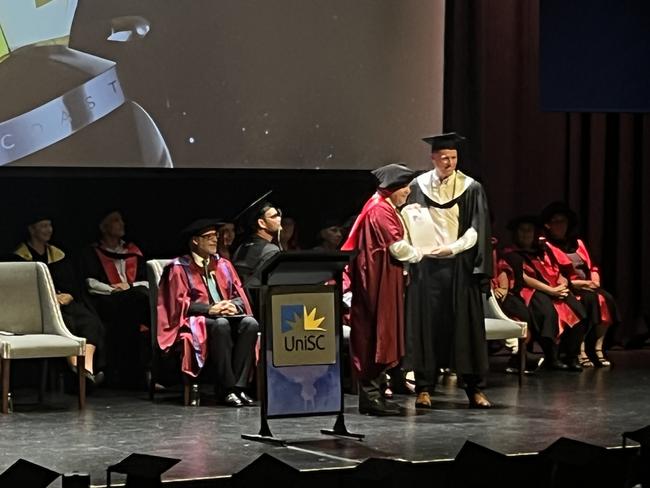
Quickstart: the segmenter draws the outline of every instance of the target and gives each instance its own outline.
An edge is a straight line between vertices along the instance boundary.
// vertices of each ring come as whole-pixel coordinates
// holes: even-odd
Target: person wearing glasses
[[[266,199],[270,193],[269,191],[246,208],[235,219],[249,236],[238,248],[233,255],[233,263],[247,288],[260,286],[260,274],[264,264],[280,250],[278,244],[281,227],[282,212]]]
[[[159,285],[157,308],[158,325],[157,338],[160,347],[165,353],[179,346],[182,352],[181,370],[188,376],[196,378],[208,361],[214,369],[216,378],[215,389],[219,402],[230,407],[248,406],[254,403],[246,391],[253,361],[259,326],[252,314],[250,305],[238,274],[230,261],[217,254],[218,229],[222,221],[218,219],[201,219],[192,223],[181,234],[189,249],[189,254],[174,259],[165,269]]]

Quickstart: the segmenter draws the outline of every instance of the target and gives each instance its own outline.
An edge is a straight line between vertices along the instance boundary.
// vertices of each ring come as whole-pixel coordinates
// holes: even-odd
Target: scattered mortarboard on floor
[[[549,486],[588,486],[593,488],[617,486],[619,479],[625,474],[620,472],[615,459],[608,455],[608,451],[603,447],[572,439],[562,437],[543,450],[539,452],[542,463],[542,471],[550,476]],[[547,460],[544,467],[543,460]]]
[[[152,455],[133,453],[118,463],[107,468],[107,475],[108,485],[110,488],[110,476],[112,472],[119,473],[127,475],[125,487],[130,488],[157,488],[162,486],[161,475],[178,463],[181,459],[170,458]]]
[[[638,430],[623,432],[623,447],[626,447],[626,441],[627,439],[640,443],[640,448],[638,454],[630,461],[626,486],[650,486],[650,424]]]
[[[390,487],[400,484],[410,484],[406,478],[412,469],[413,465],[409,462],[386,458],[369,458],[355,467],[352,476],[355,480],[360,481],[359,486],[371,486],[375,488]]]
[[[299,475],[299,470],[266,453],[264,453],[241,470],[232,475],[233,486],[238,487],[273,486],[281,486],[285,488],[290,488],[298,485]]]
[[[503,454],[468,440],[464,444],[454,459],[453,470],[454,486],[478,486],[483,485],[487,486],[491,485],[506,486],[503,484],[506,480],[501,477],[502,474],[508,472],[510,477],[511,472],[510,468],[507,468],[507,457]]]
[[[446,133],[425,137],[421,140],[431,145],[431,152],[444,149],[457,149],[460,144],[467,139],[465,137],[455,132]]]
[[[23,459],[20,459],[0,475],[0,488],[16,488],[20,487],[27,488],[47,488],[54,480],[60,476],[60,473]]]
[[[268,197],[273,191],[269,190],[250,204],[235,217],[234,220],[238,225],[240,227],[247,231],[253,229],[258,219],[262,217],[264,207],[275,207],[269,202]]]
[[[415,171],[400,163],[391,163],[376,169],[371,172],[377,179],[378,183],[378,188],[383,189],[397,189],[406,186],[417,176],[422,172],[418,171]]]
[[[635,441],[642,445],[642,446],[650,448],[650,425],[649,425],[637,430],[631,431],[623,432],[622,437],[623,435],[624,446],[625,444],[625,440],[628,439]]]
[[[540,452],[540,455],[545,456],[556,462],[577,466],[585,466],[603,459],[607,450],[603,447],[568,438],[562,437],[557,440]]]

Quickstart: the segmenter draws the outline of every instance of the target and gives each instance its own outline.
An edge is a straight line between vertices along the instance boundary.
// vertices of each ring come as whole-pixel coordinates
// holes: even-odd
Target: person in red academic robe
[[[527,306],[517,290],[515,273],[510,264],[503,258],[501,250],[497,250],[498,240],[492,236],[493,252],[493,268],[494,274],[491,280],[491,290],[498,303],[500,308],[508,317],[528,324],[525,345],[529,353],[532,348],[532,338],[533,320]],[[512,351],[506,367],[506,373],[518,374],[520,366],[518,351],[519,345],[517,339],[505,340],[506,347]],[[531,374],[535,372],[543,362],[544,358],[538,359],[527,355],[524,373]]]
[[[354,224],[342,250],[359,250],[357,255],[346,270],[344,287],[352,292],[350,319],[351,332],[350,343],[353,366],[359,380],[359,412],[372,415],[400,415],[400,409],[398,405],[383,398],[380,389],[381,376],[385,370],[398,364],[405,352],[404,321],[404,294],[405,278],[404,263],[420,261],[422,254],[407,241],[403,223],[397,209],[405,203],[410,191],[408,185],[417,173],[402,164],[390,164],[372,171],[378,180],[378,189],[366,203]]]
[[[530,312],[530,324],[535,338],[543,348],[545,358],[544,367],[548,369],[561,370],[580,371],[581,367],[577,358],[580,344],[585,332],[585,310],[569,288],[568,282],[561,274],[558,265],[547,247],[544,239],[538,239],[536,232],[537,218],[530,216],[522,216],[511,221],[507,227],[513,232],[513,246],[505,249],[503,253],[504,259],[513,271],[514,280],[513,291],[522,298]],[[566,354],[565,361],[559,361],[559,343]]]
[[[619,323],[620,319],[614,297],[601,287],[599,268],[594,264],[584,242],[575,235],[577,220],[575,213],[563,202],[553,202],[543,210],[541,218],[546,236],[548,247],[557,261],[564,276],[569,280],[570,286],[583,305],[587,313],[589,330],[581,346],[580,361],[584,367],[600,366],[605,367],[610,366],[610,361],[605,357],[603,349],[604,338],[609,326],[615,323]]]
[[[99,224],[100,236],[98,241],[87,247],[81,255],[81,274],[93,305],[106,327],[107,359],[106,373],[109,384],[122,387],[143,388],[147,384],[146,373],[149,368],[151,355],[149,286],[146,275],[146,262],[142,252],[136,244],[125,240],[126,228],[122,214],[116,210],[102,212]]]
[[[253,400],[246,392],[259,326],[252,314],[250,305],[238,275],[230,261],[216,254],[219,219],[202,219],[194,222],[184,230],[183,236],[189,244],[190,254],[174,259],[165,269],[159,285],[157,309],[157,337],[160,348],[166,352],[179,344],[182,351],[182,372],[196,378],[208,360],[216,370],[217,383],[215,387],[220,401],[226,405],[236,407],[253,404]]]

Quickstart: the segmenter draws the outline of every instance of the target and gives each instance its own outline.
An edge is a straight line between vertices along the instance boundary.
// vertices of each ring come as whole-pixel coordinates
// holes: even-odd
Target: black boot
[[[545,359],[544,364],[545,369],[561,371],[566,371],[570,368],[566,364],[559,360],[558,355],[558,346],[553,339],[545,337],[539,338],[539,342],[543,350]]]
[[[375,382],[359,381],[359,413],[376,416],[399,416],[401,411],[398,405],[392,402],[388,402],[381,396],[379,387]]]

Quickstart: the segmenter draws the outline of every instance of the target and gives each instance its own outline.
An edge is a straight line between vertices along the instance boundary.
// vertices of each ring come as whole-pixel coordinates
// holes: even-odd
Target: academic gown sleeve
[[[207,335],[205,317],[200,315],[194,316],[189,316],[189,309],[191,302],[190,289],[186,274],[181,265],[172,263],[165,269],[159,285],[157,307],[157,336],[159,347],[167,353],[176,343],[181,343],[183,356],[181,368],[183,372],[192,376],[197,376],[205,363],[207,356]]]

